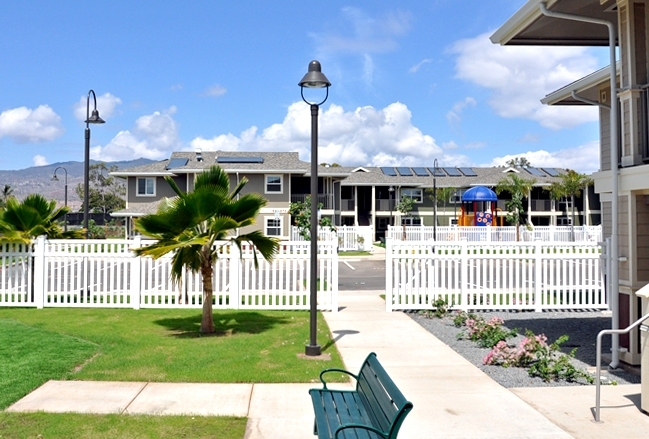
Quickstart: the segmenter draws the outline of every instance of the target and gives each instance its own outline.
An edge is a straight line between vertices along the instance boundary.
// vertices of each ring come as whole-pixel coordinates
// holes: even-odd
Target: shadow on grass
[[[189,317],[160,319],[153,322],[165,328],[170,332],[169,336],[181,338],[220,337],[232,336],[236,334],[258,334],[274,328],[280,325],[288,323],[291,320],[284,317],[279,317],[264,315],[256,312],[241,311],[229,313],[214,313],[213,317],[215,328],[215,332],[211,334],[200,334],[201,314]]]

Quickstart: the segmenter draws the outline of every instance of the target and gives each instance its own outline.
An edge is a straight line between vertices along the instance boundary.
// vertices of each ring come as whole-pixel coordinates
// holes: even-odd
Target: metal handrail
[[[595,418],[595,422],[601,422],[600,417],[600,408],[601,366],[601,340],[603,335],[608,334],[616,334],[621,335],[629,332],[642,324],[645,320],[649,319],[649,313],[648,313],[626,328],[624,329],[610,329],[599,331],[597,338],[596,369],[596,397]]]

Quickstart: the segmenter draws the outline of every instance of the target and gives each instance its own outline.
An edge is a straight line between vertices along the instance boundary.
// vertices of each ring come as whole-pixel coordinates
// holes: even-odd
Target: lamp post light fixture
[[[311,198],[310,251],[310,341],[305,350],[305,356],[321,356],[321,346],[317,344],[317,267],[318,209],[318,161],[317,157],[318,141],[318,119],[319,107],[328,99],[328,88],[332,85],[321,70],[320,61],[314,60],[309,63],[308,71],[298,84],[301,90],[301,96],[304,102],[310,105],[311,113],[311,167],[310,186]],[[326,94],[323,100],[317,103],[311,102],[304,97],[304,88],[326,88]]]
[[[436,159],[434,160],[433,175],[433,184],[434,206],[434,216],[433,235],[434,241],[436,241],[436,237],[437,215],[437,192],[436,179],[438,167],[438,160]]]
[[[59,166],[54,171],[53,176],[51,180],[54,181],[59,181],[59,180],[56,174],[59,169],[61,169],[65,172],[64,191],[64,205],[67,209],[68,201],[68,173],[66,169],[66,168]],[[64,231],[67,232],[67,211],[64,216]]]
[[[85,137],[85,151],[84,174],[84,226],[87,240],[89,236],[89,165],[90,135],[90,131],[89,124],[102,124],[106,122],[100,118],[97,108],[97,102],[95,93],[92,89],[88,91],[87,102]],[[90,97],[91,93],[94,101],[94,108],[91,115],[89,110],[90,104]]]

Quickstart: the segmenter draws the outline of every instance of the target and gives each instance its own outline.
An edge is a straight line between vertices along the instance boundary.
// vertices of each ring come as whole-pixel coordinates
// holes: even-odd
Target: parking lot
[[[370,290],[385,290],[385,260],[353,259],[339,258],[339,291]]]

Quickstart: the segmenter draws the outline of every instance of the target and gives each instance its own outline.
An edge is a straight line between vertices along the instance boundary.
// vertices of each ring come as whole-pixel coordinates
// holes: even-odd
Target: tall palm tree
[[[70,210],[66,207],[57,208],[56,200],[49,201],[40,194],[30,194],[21,202],[14,197],[9,197],[5,208],[0,211],[0,242],[8,242],[29,244],[33,238],[44,235],[51,239],[64,238],[84,238],[83,230],[72,230],[64,232],[58,221]]]
[[[164,202],[157,213],[144,216],[137,220],[136,229],[144,235],[157,239],[155,244],[134,250],[137,255],[147,255],[157,258],[173,251],[171,280],[179,284],[185,268],[200,273],[203,281],[203,303],[200,333],[211,333],[215,331],[212,312],[213,290],[213,265],[218,256],[219,247],[215,245],[217,241],[229,240],[240,248],[243,242],[253,243],[255,267],[258,266],[256,250],[267,260],[271,260],[276,253],[279,245],[276,239],[264,236],[259,230],[240,235],[236,234],[237,229],[254,224],[256,216],[267,201],[259,194],[239,195],[248,180],[243,178],[232,192],[228,176],[219,166],[213,166],[203,173],[197,175],[193,192],[183,193],[171,178],[165,177],[177,196]]]
[[[521,214],[524,210],[523,203],[523,199],[530,196],[530,193],[536,181],[535,179],[526,179],[514,174],[508,174],[507,176],[499,181],[495,189],[496,193],[500,195],[503,192],[508,192],[511,196],[511,200],[506,202],[506,206],[509,213],[507,215],[507,220],[516,225],[516,240],[520,241],[520,235],[519,226],[521,222]]]

